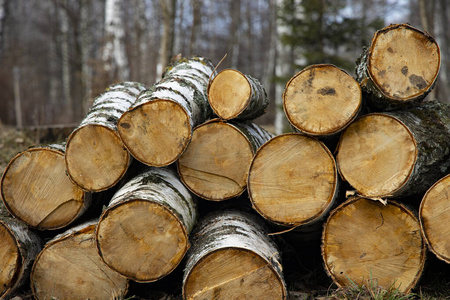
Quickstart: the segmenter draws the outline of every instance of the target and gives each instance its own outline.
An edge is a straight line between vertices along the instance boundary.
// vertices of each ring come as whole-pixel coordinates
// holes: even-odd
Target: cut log
[[[269,239],[264,229],[252,216],[236,211],[224,211],[207,217],[199,224],[193,239],[193,247],[189,250],[183,281],[183,293],[184,299],[286,299],[287,295],[286,288],[283,277],[280,256],[275,244]]]
[[[337,150],[337,163],[341,176],[362,195],[371,198],[407,196],[424,192],[440,178],[447,174],[450,163],[450,146],[448,142],[450,138],[450,106],[434,102],[425,102],[419,107],[403,111],[368,114],[358,119],[347,128],[341,136]]]
[[[216,115],[222,119],[227,120],[233,119],[248,120],[252,120],[264,114],[269,103],[266,92],[261,84],[257,79],[233,69],[225,69],[218,74],[211,82],[208,91],[208,99],[211,106]]]
[[[139,93],[146,89],[142,84],[135,82],[123,82],[111,86],[102,94],[96,98],[91,109],[78,127],[72,132],[67,141],[66,152],[65,156],[67,169],[68,174],[73,181],[84,190],[94,192],[105,190],[115,185],[122,177],[128,168],[130,161],[130,156],[120,139],[116,126],[118,121],[121,116],[135,101]]]
[[[189,247],[188,235],[191,231],[196,221],[197,213],[194,199],[178,178],[176,172],[166,168],[156,168],[152,167],[132,179],[116,192],[105,211],[101,215],[96,232],[97,249],[104,262],[113,269],[134,281],[147,282],[155,281],[165,276],[174,270],[184,256]]]
[[[10,161],[3,175],[1,182],[1,192],[4,203],[11,214],[28,225],[41,230],[58,229],[67,226],[82,214],[90,204],[91,199],[90,194],[86,193],[69,179],[66,173],[66,168],[64,156],[65,143],[27,149],[17,155]]]
[[[192,140],[186,150],[177,162],[180,177],[184,184],[195,194],[207,200],[219,201],[229,199],[238,196],[245,191],[247,184],[248,171],[255,152],[261,145],[271,138],[272,135],[254,123],[234,122],[227,123],[218,119],[214,119],[199,126],[194,129]]]
[[[375,33],[369,48],[365,48],[357,62],[356,77],[362,88],[363,93],[369,104],[373,109],[386,111],[395,109],[419,102],[431,91],[436,81],[440,67],[440,52],[438,44],[428,33],[421,31],[407,24],[394,24],[380,30]]]
[[[120,137],[132,155],[141,162],[150,166],[166,166],[176,161],[185,150],[191,139],[193,128],[212,117],[212,111],[207,99],[207,87],[209,79],[214,70],[213,64],[207,59],[198,57],[183,59],[168,68],[164,74],[164,78],[147,91],[141,94],[133,106],[119,119],[118,128]]]
[[[0,218],[0,298],[5,299],[15,291],[24,285],[28,280],[33,262],[42,248],[42,242],[38,236],[28,228],[25,224],[14,218],[6,216],[3,212]]]
[[[34,297],[38,299],[122,299],[126,293],[128,288],[128,279],[112,270],[103,263],[96,250],[94,236],[96,222],[92,221],[77,226],[57,236],[46,244],[44,248],[37,257],[32,269],[31,278],[31,285]]]
[[[401,292],[408,293],[416,284],[424,267],[426,248],[420,232],[419,222],[410,211],[403,206],[394,202],[384,205],[380,202],[358,197],[354,197],[337,207],[330,215],[324,227],[322,239],[322,253],[327,273],[339,287],[344,286],[351,286],[355,283],[359,285],[368,284],[384,287],[386,289],[397,289]]]
[[[440,259],[450,264],[450,233],[448,229],[448,220],[450,220],[450,175],[447,175],[435,183],[426,193],[421,202],[419,212],[419,218],[422,232],[428,245],[430,250]]]
[[[309,66],[291,78],[287,84],[283,94],[283,104],[285,113],[289,121],[296,130],[309,135],[322,136],[335,134],[343,129],[356,118],[361,108],[362,98],[361,89],[357,81],[343,70],[329,64],[321,64]]]
[[[294,226],[305,225],[320,220],[330,209],[338,195],[338,180],[336,164],[332,154],[323,143],[313,138],[297,133],[292,133],[276,136],[263,145],[257,152],[251,164],[248,179],[248,190],[251,201],[255,209],[265,218],[275,223],[287,226]]]

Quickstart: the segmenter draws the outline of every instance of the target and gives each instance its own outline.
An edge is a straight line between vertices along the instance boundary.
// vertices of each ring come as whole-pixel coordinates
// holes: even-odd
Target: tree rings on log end
[[[31,148],[15,156],[10,162],[6,169],[2,178],[1,187],[2,196],[6,207],[15,217],[33,227],[40,229],[56,229],[61,228],[69,224],[73,221],[83,212],[88,200],[84,191],[70,180],[66,173],[66,168],[64,154],[59,151],[47,148]]]
[[[426,193],[422,200],[419,211],[419,216],[422,232],[432,252],[440,259],[450,264],[450,233],[448,229],[448,220],[450,220],[450,175],[447,175],[434,184]]]
[[[185,282],[183,291],[185,299],[248,299],[281,299],[285,299],[285,292],[283,284],[278,275],[267,261],[253,252],[242,248],[223,248],[214,251],[208,254],[199,261],[191,270]]]
[[[72,181],[86,191],[97,192],[108,189],[116,184],[123,176],[128,168],[130,160],[130,155],[123,145],[117,132],[105,126],[88,124],[77,129],[69,136],[66,148],[66,163],[67,171]]]
[[[417,29],[406,24],[394,24],[376,32],[372,40],[367,63],[368,73],[372,81],[376,85],[380,92],[388,98],[400,101],[405,101],[416,98],[431,89],[438,75],[440,67],[440,51],[438,45],[432,37],[425,33]]]
[[[22,261],[20,252],[15,238],[7,226],[6,226],[0,221],[0,299],[7,293],[15,286],[18,279],[19,273],[22,266]]]
[[[137,107],[124,113],[120,119],[117,126],[121,138],[127,148],[134,157],[146,165],[159,167],[169,165],[178,159],[190,142],[192,130],[189,117],[185,110],[177,102],[166,100],[153,100]]]
[[[246,189],[248,172],[249,167],[252,160],[254,152],[252,146],[246,136],[237,128],[231,124],[218,121],[212,121],[199,126],[194,130],[191,142],[183,154],[178,161],[178,169],[180,174],[180,178],[187,187],[195,194],[205,199],[219,201],[235,197],[239,195]]]
[[[418,153],[415,139],[409,129],[400,121],[395,117],[385,114],[369,114],[360,118],[351,124],[342,134],[337,148],[338,152],[336,157],[339,170],[342,177],[362,195],[369,197],[388,197],[392,195],[404,185],[408,180],[414,167]]]
[[[337,173],[335,160],[330,152],[323,143],[315,139],[301,134],[292,133],[277,136],[265,143],[256,153],[250,168],[248,180],[248,190],[251,201],[256,210],[267,219],[273,222],[289,226],[295,226],[309,223],[319,218],[329,210],[337,194]]]
[[[171,272],[181,261],[189,247],[188,235],[184,226],[175,214],[164,206],[155,202],[144,200],[130,200],[107,209],[100,218],[96,231],[97,249],[104,262],[116,271],[137,282],[150,282],[158,280]]]
[[[244,74],[236,70],[231,69],[227,69],[220,72],[211,82],[208,92],[208,99],[211,106],[215,113],[221,118],[227,120],[235,118],[247,107],[251,99],[252,92],[250,83]]]
[[[98,254],[95,245],[95,223],[74,232],[58,237],[48,243],[37,257],[32,269],[31,280],[31,285],[35,299],[72,299],[76,296],[77,299],[122,299],[126,293],[128,288],[128,279],[114,271],[104,264]]]
[[[331,213],[324,227],[322,238],[322,254],[327,272],[338,286],[351,286],[354,282],[358,285],[369,284],[380,286],[386,289],[394,288],[405,293],[409,292],[416,284],[423,269],[425,258],[426,248],[420,232],[419,222],[412,213],[401,205],[391,201],[385,206],[381,202],[358,197],[354,197],[342,204]]]
[[[333,65],[325,64],[309,66],[290,79],[286,86],[283,96],[283,103],[285,112],[289,121],[295,128],[304,133],[312,135],[328,135],[336,133],[346,127],[349,123],[355,119],[360,109],[362,100],[361,89],[357,81],[344,71]]]

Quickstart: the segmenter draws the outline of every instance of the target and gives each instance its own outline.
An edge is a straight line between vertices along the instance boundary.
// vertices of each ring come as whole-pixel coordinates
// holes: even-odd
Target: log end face
[[[246,108],[250,100],[252,93],[250,84],[245,75],[236,70],[230,69],[222,70],[212,81],[208,93],[208,100],[215,113],[221,118],[227,120],[235,118]]]
[[[76,130],[69,136],[66,148],[66,154],[65,156],[67,171],[71,179],[84,190],[94,192],[105,190],[115,185],[122,177],[128,168],[130,156],[122,143],[118,134],[109,128],[99,125],[86,125]]]
[[[7,227],[0,221],[0,299],[4,297],[9,293],[16,283],[18,274],[21,268],[21,255],[18,247],[15,238]]]
[[[283,101],[284,109],[288,119],[293,126],[302,132],[314,135],[327,135],[335,133],[341,130],[356,118],[361,106],[362,97],[360,87],[356,80],[342,70],[333,65],[313,65],[303,70],[294,76],[287,84],[283,96]]]
[[[420,96],[431,89],[438,75],[440,67],[440,51],[438,46],[434,39],[427,34],[405,24],[393,25],[383,30],[378,31],[373,38],[368,59],[368,69],[370,77],[382,94],[391,99],[402,101],[408,101]]]
[[[166,166],[174,162],[183,153],[190,141],[192,130],[189,117],[185,110],[178,104],[172,101],[162,100],[155,100],[150,102],[146,103],[124,113],[118,123],[118,131],[123,142],[132,155],[141,162],[150,166]]]

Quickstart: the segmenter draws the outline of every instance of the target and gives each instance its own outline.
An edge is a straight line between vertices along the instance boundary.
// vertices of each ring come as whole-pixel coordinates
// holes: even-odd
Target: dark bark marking
[[[334,88],[330,87],[324,87],[326,88],[322,88],[317,91],[317,93],[323,95],[323,96],[332,95],[336,95],[336,90]]]
[[[423,77],[412,74],[413,75],[409,76],[409,81],[414,85],[421,90],[427,87],[427,84]]]

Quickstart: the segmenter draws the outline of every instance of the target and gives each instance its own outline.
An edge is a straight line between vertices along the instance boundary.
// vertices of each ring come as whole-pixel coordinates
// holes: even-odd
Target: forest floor
[[[372,283],[368,285],[368,288],[358,287],[339,289],[325,272],[320,252],[320,237],[307,242],[299,242],[295,237],[295,233],[291,234],[274,235],[274,237],[282,254],[285,280],[289,291],[288,300],[307,299],[323,300],[342,299],[358,299],[367,300],[372,299],[376,300],[381,299],[450,299],[450,265],[436,258],[432,253],[428,252],[424,270],[415,288],[407,295],[398,294],[392,291],[383,295],[383,291],[377,289],[376,285]],[[129,291],[124,299],[149,300],[170,300],[181,299],[182,268],[177,268],[176,270],[164,278],[154,283],[138,283],[130,281]],[[48,144],[56,141],[48,140],[43,141],[41,136],[35,132],[20,131],[0,124],[0,176],[2,175],[8,163],[16,154],[29,148],[43,143]],[[30,288],[26,286],[10,297],[15,300],[26,299],[33,299]],[[55,137],[59,142],[65,139],[60,136]]]

